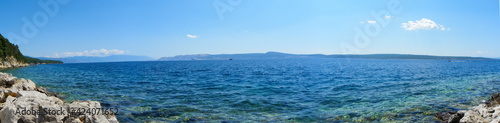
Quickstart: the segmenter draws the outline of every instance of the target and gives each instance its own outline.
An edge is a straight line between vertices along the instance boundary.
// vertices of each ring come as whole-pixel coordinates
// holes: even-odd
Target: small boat
[[[229,60],[234,60],[230,58]]]

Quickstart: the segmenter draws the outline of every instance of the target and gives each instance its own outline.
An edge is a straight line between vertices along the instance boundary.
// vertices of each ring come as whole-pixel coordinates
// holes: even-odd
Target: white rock
[[[118,123],[115,116],[113,115],[106,115],[101,113],[94,115],[86,113],[82,113],[84,114],[70,116],[68,120],[66,121],[73,121],[82,117],[84,117],[85,121],[95,123],[93,122],[104,123]],[[67,107],[69,111],[78,110],[78,108],[93,109],[97,109],[101,108],[101,106],[99,102],[95,101],[91,101],[87,100],[88,101],[75,101],[69,104],[66,104]]]
[[[70,114],[70,110],[82,108],[89,109],[98,109],[102,107],[98,101],[75,101],[69,104],[64,104],[63,100],[56,97],[55,93],[49,92],[42,88],[37,88],[35,84],[30,80],[22,79],[18,79],[9,74],[1,73],[0,71],[0,83],[10,84],[9,86],[5,85],[0,85],[0,122],[5,123],[14,123],[19,121],[28,122],[74,122],[109,123],[119,123],[113,114],[109,115],[98,114],[94,115],[86,113],[87,114]],[[30,115],[24,114],[16,114],[16,111],[21,112],[19,111],[26,110],[42,111],[44,113]],[[59,112],[59,114],[43,114],[49,110],[53,113]],[[80,118],[85,119],[85,121],[80,121]]]
[[[34,84],[31,80],[21,79],[17,81],[12,85],[12,87],[10,88],[15,89],[16,92],[21,91],[34,91],[36,88],[35,82]]]
[[[470,111],[467,111],[462,119],[460,119],[460,122],[469,123],[487,123],[488,121],[482,117],[481,116],[478,112],[472,110],[468,110]]]
[[[5,102],[1,104],[3,108],[0,111],[0,121],[4,123],[15,123],[19,119],[19,115],[15,115],[16,109],[16,107],[12,104],[15,100],[15,98],[10,96],[8,97],[7,97]]]
[[[14,84],[17,80],[17,77],[13,77],[12,74],[4,73],[0,73],[0,86],[4,86],[8,84],[10,85]]]
[[[495,107],[494,109],[495,111],[492,115],[492,121],[490,122],[495,122],[496,123],[500,122],[500,107]]]

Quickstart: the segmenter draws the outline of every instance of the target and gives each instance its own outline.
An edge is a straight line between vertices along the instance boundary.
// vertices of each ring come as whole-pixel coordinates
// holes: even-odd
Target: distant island
[[[227,60],[232,59],[230,60],[247,59],[273,59],[294,58],[326,58],[349,59],[411,59],[434,60],[497,60],[497,59],[478,57],[454,56],[441,56],[423,55],[401,54],[374,54],[356,55],[352,54],[346,55],[335,55],[313,54],[292,54],[276,52],[268,52],[266,53],[259,53],[237,54],[224,54],[212,55],[208,54],[186,55],[180,55],[172,57],[163,57],[158,60],[161,61],[174,61],[197,60]]]
[[[24,56],[20,51],[18,45],[15,45],[9,42],[9,40],[5,38],[0,34],[0,68],[10,68],[27,66],[30,64],[56,64],[63,63],[63,62],[55,60],[41,60],[36,58],[28,57]]]
[[[94,56],[82,56],[68,57],[60,58],[42,57],[37,57],[38,59],[47,60],[53,60],[62,61],[65,63],[84,63],[103,62],[115,62],[134,61],[150,61],[154,60],[153,58],[146,56],[125,55],[124,55],[113,55],[109,56],[100,57]]]

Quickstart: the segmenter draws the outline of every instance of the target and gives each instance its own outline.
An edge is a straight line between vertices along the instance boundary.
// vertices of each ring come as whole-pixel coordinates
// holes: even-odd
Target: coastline
[[[25,67],[30,66],[30,64],[22,63],[17,61],[17,59],[15,59],[15,58],[11,56],[12,57],[6,57],[5,60],[0,60],[0,69],[5,69],[14,68]]]
[[[434,116],[436,117],[443,122],[452,123],[461,123],[478,122],[487,123],[485,122],[496,123],[500,122],[500,93],[496,93],[498,94],[492,94],[489,100],[483,100],[482,103],[477,106],[470,107],[469,110],[461,110],[454,112],[446,112],[438,113]]]
[[[0,72],[0,121],[5,123],[12,122],[23,122],[27,123],[34,122],[70,122],[81,123],[85,122],[102,123],[118,123],[113,111],[102,108],[100,103],[96,101],[92,101],[88,100],[84,101],[74,101],[70,103],[66,103],[53,92],[49,92],[45,88],[35,85],[35,83],[28,79],[21,78],[19,79],[11,74]],[[29,66],[29,64],[5,64],[0,65],[1,69],[22,67]]]

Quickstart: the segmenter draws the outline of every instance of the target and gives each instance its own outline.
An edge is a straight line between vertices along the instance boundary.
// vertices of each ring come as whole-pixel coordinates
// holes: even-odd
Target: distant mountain
[[[182,55],[171,57],[163,57],[158,60],[163,61],[168,61],[191,60],[213,60],[246,59],[272,59],[295,58],[342,58],[363,59],[422,59],[445,60],[494,60],[489,58],[475,57],[466,57],[444,56],[418,55],[404,54],[379,54],[357,55],[334,55],[312,54],[308,55],[298,54],[291,54],[276,52],[268,52],[266,53],[259,53],[237,54],[226,54],[212,55],[208,54],[188,55]]]
[[[132,61],[147,61],[154,60],[153,58],[146,56],[125,55],[111,55],[113,56],[99,57],[81,56],[71,57],[57,58],[43,57],[39,57],[39,59],[48,60],[57,60],[62,61],[65,63],[81,63],[100,62],[113,62]]]
[[[163,61],[167,61],[186,60],[219,60],[238,59],[267,59],[286,58],[294,58],[307,57],[311,57],[315,55],[300,55],[290,54],[275,52],[268,52],[266,53],[258,53],[238,54],[226,54],[212,55],[208,54],[188,55],[182,55],[171,57],[163,57],[158,60]]]

